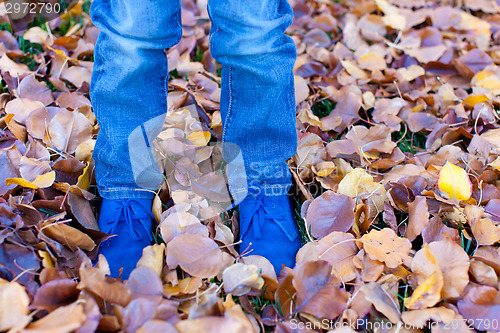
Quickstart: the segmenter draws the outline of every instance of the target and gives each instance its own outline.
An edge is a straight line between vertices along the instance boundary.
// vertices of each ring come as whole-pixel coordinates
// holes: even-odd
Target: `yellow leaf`
[[[342,65],[349,74],[350,75],[354,78],[363,80],[368,79],[368,75],[365,71],[360,68],[353,62],[349,60],[345,60],[341,61]]]
[[[186,295],[195,293],[202,284],[202,279],[194,277],[188,277],[178,281],[178,284],[174,286],[170,283],[164,284],[163,289],[164,295],[171,296]]]
[[[471,81],[471,85],[477,87],[484,88],[490,90],[494,94],[500,94],[500,80],[499,76],[500,70],[497,66],[489,66],[485,69],[475,74]]]
[[[84,169],[82,174],[78,177],[77,184],[78,187],[87,191],[90,185],[90,175],[88,172],[89,165],[87,165]]]
[[[383,18],[384,23],[388,26],[393,28],[397,30],[404,30],[407,24],[405,17],[399,13],[399,8],[390,4],[385,0],[375,0],[375,2],[379,8],[383,11],[385,15]]]
[[[460,101],[460,98],[457,97],[454,92],[453,87],[449,84],[445,84],[441,85],[438,91],[438,94],[442,97],[444,101],[449,102],[456,101]]]
[[[370,70],[381,70],[386,68],[387,66],[385,59],[382,55],[373,52],[369,52],[358,58],[358,63],[360,68]]]
[[[487,165],[494,167],[496,170],[500,171],[500,157],[497,157],[497,159]]]
[[[483,95],[477,95],[475,96],[470,96],[466,98],[463,102],[463,105],[467,105],[471,108],[473,108],[476,104],[481,103],[482,103],[489,100],[488,97],[487,97]]]
[[[427,295],[432,294],[431,290],[432,291],[438,283],[439,275],[442,273],[438,270],[436,270],[423,281],[422,281],[414,291],[411,297],[404,298],[404,304],[406,308],[413,309],[416,302]]]
[[[335,164],[331,161],[325,161],[327,162],[322,162],[317,164],[317,165],[312,167],[312,171],[317,175],[320,177],[326,177],[332,173],[336,168]]]
[[[220,111],[215,111],[212,115],[211,128],[213,128],[217,126],[222,125],[221,115]]]
[[[211,136],[210,132],[206,131],[195,131],[187,136],[187,139],[192,142],[195,146],[205,146],[209,141],[211,137]]]
[[[38,253],[42,260],[43,267],[54,267],[54,263],[49,253],[46,251],[39,250]]]
[[[26,188],[38,189],[36,188],[39,188],[30,182],[22,178],[8,178],[5,180],[6,186],[14,184],[22,186]]]
[[[157,223],[159,224],[161,221],[162,207],[162,203],[160,197],[157,195],[155,195],[155,197],[153,200],[152,208],[152,212],[154,216]]]
[[[41,175],[37,176],[33,182],[30,182],[22,178],[7,178],[5,182],[7,186],[8,185],[14,184],[29,188],[35,189],[42,188],[50,187],[54,183],[55,177],[55,173],[56,172],[52,171],[51,172]]]
[[[304,124],[309,124],[313,126],[316,126],[321,127],[322,123],[318,116],[314,115],[312,111],[308,108],[303,108],[299,113],[298,117],[297,118]]]
[[[373,177],[367,173],[364,169],[356,168],[348,173],[341,181],[339,184],[337,192],[354,198],[362,196],[367,199],[373,211],[383,211],[386,192],[382,185],[373,181]]]
[[[54,170],[45,174],[37,176],[33,182],[33,185],[37,186],[39,188],[44,188],[49,187],[54,183],[56,174]]]
[[[472,194],[472,185],[470,180],[465,170],[449,162],[447,162],[443,167],[439,174],[437,183],[437,187],[440,193],[448,199],[455,198],[459,200],[466,200],[470,198]]]
[[[424,110],[426,106],[425,104],[420,104],[416,105],[416,106],[412,108],[412,112],[420,112]]]
[[[143,249],[142,256],[138,262],[136,267],[147,267],[153,269],[160,277],[163,268],[164,258],[165,244],[154,244],[147,247]]]

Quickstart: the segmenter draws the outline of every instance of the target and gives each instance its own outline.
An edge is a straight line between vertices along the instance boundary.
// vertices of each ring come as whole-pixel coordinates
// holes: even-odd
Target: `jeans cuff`
[[[99,193],[102,198],[109,199],[125,199],[129,198],[142,199],[153,199],[156,194],[149,190],[138,188],[122,187],[117,188],[99,189]]]

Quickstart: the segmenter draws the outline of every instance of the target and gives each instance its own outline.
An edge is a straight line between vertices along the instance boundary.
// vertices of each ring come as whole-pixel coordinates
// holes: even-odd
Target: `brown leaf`
[[[71,154],[75,152],[77,147],[82,143],[90,139],[92,134],[92,128],[90,122],[84,115],[77,111],[72,111],[63,110],[56,114],[50,121],[48,129],[52,145],[56,148],[60,150]]]
[[[45,82],[37,81],[33,75],[28,75],[23,79],[18,87],[19,97],[28,99],[32,101],[38,101],[46,106],[52,103],[54,99],[52,95],[52,91],[47,86]]]
[[[354,236],[350,234],[341,232],[333,232],[318,241],[306,243],[299,251],[297,254],[297,264],[309,261],[320,260],[325,260],[332,265],[333,274],[339,277],[342,281],[347,282],[356,279],[356,270],[353,261],[354,256],[358,253],[358,249],[354,241]]]
[[[465,287],[469,282],[468,270],[469,268],[469,257],[462,247],[448,240],[442,240],[429,243],[416,253],[412,263],[412,271],[417,277],[419,281],[428,276],[433,270],[431,265],[436,265],[442,271],[444,284],[441,294],[442,298],[459,297]]]
[[[32,101],[28,99],[17,98],[8,102],[5,106],[5,110],[7,114],[14,114],[14,120],[21,124],[25,125],[27,120],[31,113],[37,110],[44,109],[44,104],[38,101]]]
[[[146,295],[161,295],[163,290],[162,282],[160,278],[152,268],[146,267],[136,267],[131,273],[127,281],[126,280],[126,285],[129,290],[134,298],[140,297]]]
[[[402,318],[405,323],[413,327],[422,329],[426,326],[428,321],[431,320],[435,322],[443,322],[450,325],[455,318],[456,314],[453,310],[443,307],[436,307],[434,308],[418,310],[406,311],[402,313]]]
[[[477,48],[474,48],[460,57],[453,62],[458,72],[462,75],[470,79],[477,73],[484,69],[486,67],[493,64],[493,62],[489,55],[483,51]]]
[[[68,191],[68,198],[67,196],[68,204],[71,209],[71,213],[73,214],[80,224],[86,228],[95,230],[99,230],[99,228],[94,214],[91,207],[90,202],[86,199],[76,194],[71,191]]]
[[[354,223],[354,212],[355,204],[353,199],[345,195],[336,193],[332,191],[327,191],[320,196],[312,201],[307,210],[306,219],[307,223],[311,226],[311,234],[317,238],[322,238],[334,231],[339,231],[346,232],[351,228]]]
[[[43,234],[52,239],[58,242],[67,246],[74,251],[78,248],[88,251],[93,250],[96,245],[94,241],[86,234],[82,232],[77,229],[67,225],[63,223],[54,223],[44,222],[40,230]]]
[[[498,277],[494,269],[490,266],[480,261],[471,261],[470,263],[469,272],[476,282],[480,284],[495,287],[498,285]]]
[[[142,298],[142,297],[133,300],[126,306],[122,313],[122,319],[124,330],[127,332],[136,332],[141,326],[154,317],[156,308],[158,305],[161,299],[155,298]]]
[[[85,258],[81,265],[79,270],[80,276],[80,282],[78,285],[78,289],[82,290],[86,290],[95,294],[107,302],[115,303],[122,306],[126,306],[131,300],[131,295],[129,289],[118,280],[105,275],[110,275],[109,266],[106,259],[103,255],[99,255],[99,261],[93,268],[89,258]]]
[[[337,132],[341,132],[353,123],[359,116],[358,112],[362,105],[361,90],[357,86],[349,85],[341,88],[339,94],[338,101],[334,109],[329,115],[321,119],[324,125],[325,124],[337,117],[341,117],[341,123],[337,126],[331,129]]]
[[[154,319],[148,321],[142,326],[137,330],[137,333],[178,333],[177,329],[171,323],[159,320]]]
[[[174,237],[174,239],[167,244],[166,255],[167,265],[172,268],[179,266],[192,276],[205,278],[212,277],[218,274],[224,265],[221,251],[216,243],[208,237],[198,234],[182,234]]]
[[[479,245],[491,245],[496,243],[500,241],[500,227],[493,224],[492,220],[488,218],[483,217],[484,213],[484,208],[476,206],[471,205],[467,205],[464,210],[464,214],[466,215],[471,227],[472,232]]]
[[[160,276],[163,268],[164,260],[165,244],[156,244],[148,246],[142,250],[142,255],[137,264],[137,267],[147,267],[152,269],[156,272],[158,276]]]
[[[1,278],[0,279],[0,331],[6,331],[18,325],[25,325],[29,322],[28,311],[28,307],[30,300],[25,288],[16,282],[9,282]]]
[[[295,266],[294,273],[293,285],[297,291],[296,306],[298,312],[304,312],[313,315],[318,318],[326,318],[332,320],[341,314],[344,309],[349,298],[349,293],[343,289],[339,289],[339,280],[331,274],[332,266],[328,263],[324,261],[309,261]]]
[[[65,333],[73,331],[81,326],[85,321],[86,317],[81,304],[75,302],[69,305],[60,307],[41,319],[31,324],[21,331],[23,333]]]
[[[426,201],[426,197],[421,196],[417,196],[414,201],[408,204],[408,212],[409,216],[408,221],[408,228],[405,234],[405,237],[412,241],[418,236],[429,222],[429,217],[428,206]]]
[[[250,290],[255,289],[260,290],[264,285],[264,279],[260,276],[258,267],[254,265],[248,265],[240,263],[237,263],[230,266],[223,271],[222,277],[224,285],[224,289],[228,294],[230,293],[235,296],[241,296],[247,294]]]
[[[468,323],[478,330],[483,331],[500,332],[500,327],[489,324],[498,321],[500,310],[500,293],[496,288],[488,286],[473,286],[463,298],[458,300],[457,304],[460,314],[465,318],[469,320]]]
[[[409,256],[409,252],[412,246],[408,239],[397,236],[393,230],[389,228],[384,228],[381,230],[374,229],[361,237],[364,249],[371,259],[382,261],[390,268],[395,268],[403,263],[408,263],[410,259]]]
[[[487,246],[479,246],[479,247],[475,252],[473,258],[479,260],[488,265],[494,268],[497,274],[500,275],[500,249],[499,247]]]
[[[228,317],[222,317],[208,316],[202,318],[194,319],[190,319],[179,321],[176,325],[177,330],[181,333],[210,333],[231,332],[252,333],[252,331],[247,329],[244,325],[239,322],[235,319]]]
[[[365,296],[366,300],[373,304],[375,308],[389,319],[390,322],[395,323],[399,322],[401,315],[398,308],[399,304],[396,304],[392,298],[387,294],[390,293],[382,288],[378,283],[374,282],[370,282],[370,283],[363,285],[360,289]]]
[[[61,306],[67,305],[76,301],[80,292],[77,288],[77,282],[69,279],[63,279],[59,280],[52,280],[42,286],[37,292],[34,297],[30,307],[37,309],[42,309],[50,312]]]
[[[208,230],[206,226],[202,224],[198,218],[191,214],[183,212],[173,212],[165,217],[160,224],[160,231],[163,239],[167,244],[176,236],[182,234],[199,234],[203,236],[208,237]]]

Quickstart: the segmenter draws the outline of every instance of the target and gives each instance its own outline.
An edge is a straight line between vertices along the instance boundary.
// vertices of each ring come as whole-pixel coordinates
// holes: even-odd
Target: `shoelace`
[[[257,195],[253,195],[249,196],[246,200],[247,200],[245,212],[242,212],[242,223],[239,224],[247,227],[242,231],[241,235],[244,236],[250,227],[250,225],[252,226],[254,233],[256,239],[262,239],[262,229],[266,219],[272,220],[276,223],[281,227],[280,222],[284,221],[282,214],[278,214],[274,211],[275,205],[271,202],[265,200],[265,196],[262,189],[261,189]]]
[[[130,198],[124,200],[120,206],[115,208],[116,214],[115,220],[107,221],[108,225],[112,224],[112,227],[110,233],[113,234],[119,224],[119,223],[123,221],[121,218],[123,216],[129,228],[131,233],[136,240],[140,240],[142,238],[141,233],[138,232],[137,227],[137,223],[133,221],[138,221],[140,225],[144,228],[149,239],[151,242],[152,238],[151,231],[145,220],[150,219],[154,219],[154,216],[151,211],[145,208],[137,201],[134,199]]]

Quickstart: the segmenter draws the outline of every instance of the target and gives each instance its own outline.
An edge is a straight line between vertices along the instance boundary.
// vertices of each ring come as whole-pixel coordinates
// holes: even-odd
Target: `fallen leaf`
[[[73,331],[80,327],[85,321],[86,317],[81,304],[76,302],[69,305],[60,307],[55,310],[44,317],[31,324],[21,331],[23,333],[65,333]]]
[[[427,202],[425,197],[421,196],[417,196],[414,201],[408,204],[408,228],[406,232],[405,237],[412,241],[422,232],[429,221],[429,215]]]
[[[405,262],[410,262],[409,252],[412,248],[410,241],[405,238],[399,237],[395,234],[393,230],[389,228],[384,228],[381,230],[374,229],[361,237],[361,242],[363,243],[363,247],[371,259],[382,261],[390,268],[395,268]]]
[[[345,282],[351,281],[355,279],[357,275],[353,260],[354,256],[358,253],[358,249],[356,245],[354,236],[350,234],[341,232],[332,232],[318,241],[306,243],[298,252],[296,258],[297,264],[309,261],[321,260],[325,260],[332,265],[332,269],[335,275]]]
[[[6,331],[18,325],[27,324],[29,321],[28,312],[28,306],[30,302],[30,299],[24,287],[16,282],[9,282],[1,278],[0,279],[0,331]]]
[[[7,178],[5,181],[6,185],[14,184],[33,189],[44,188],[50,187],[54,183],[56,174],[54,171],[51,171],[43,175],[39,175],[31,182],[30,182],[22,178]]]
[[[433,267],[437,266],[442,273],[444,282],[441,294],[442,298],[459,297],[466,286],[469,282],[468,269],[469,271],[469,257],[465,251],[458,245],[446,239],[429,243],[416,253],[411,265],[412,271],[416,276],[418,281],[423,280],[436,270]]]
[[[147,267],[153,269],[160,277],[163,268],[165,247],[165,244],[156,244],[145,247],[142,252],[142,255],[137,264],[137,267]]]
[[[332,320],[341,314],[345,307],[349,296],[345,290],[339,288],[339,280],[331,275],[332,269],[331,265],[324,261],[310,261],[296,265],[294,272],[293,285],[297,291],[296,306],[297,311],[311,314],[318,318],[326,318]]]
[[[166,257],[167,265],[172,268],[179,266],[192,276],[204,278],[212,277],[218,274],[223,267],[224,264],[221,251],[216,243],[208,237],[198,234],[181,234],[176,236],[167,244],[166,251]]]
[[[76,111],[72,111],[62,110],[53,117],[50,122],[48,128],[51,143],[55,148],[68,153],[74,153],[79,145],[91,139],[92,129],[90,122],[84,115]]]
[[[447,162],[443,167],[440,172],[438,178],[437,184],[437,188],[443,196],[449,199],[451,198],[455,198],[459,200],[466,200],[470,198],[472,194],[472,184],[465,170],[449,162]]]
[[[230,266],[223,271],[222,276],[225,291],[235,296],[241,296],[247,294],[251,289],[255,289],[260,290],[264,285],[264,279],[260,276],[258,267],[253,265],[248,265],[240,263],[237,263]]]
[[[354,211],[355,205],[354,200],[347,196],[342,194],[335,193],[332,191],[328,191],[312,201],[308,208],[306,216],[307,224],[311,226],[311,234],[317,238],[322,238],[334,231],[341,231],[346,232],[351,228],[354,223]]]

